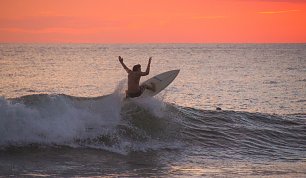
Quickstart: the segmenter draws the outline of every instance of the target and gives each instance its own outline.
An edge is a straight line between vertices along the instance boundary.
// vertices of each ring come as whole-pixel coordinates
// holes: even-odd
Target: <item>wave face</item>
[[[184,132],[185,138],[201,148],[205,148],[205,152],[201,152],[208,157],[216,157],[238,159],[246,159],[250,158],[257,159],[288,160],[301,160],[305,159],[306,147],[306,140],[304,139],[306,134],[305,115],[285,116],[270,115],[258,113],[253,113],[230,111],[201,111],[190,108],[180,108],[180,112],[183,113],[184,118],[188,118],[183,124],[185,129]]]
[[[122,154],[126,154],[132,151],[142,151],[168,149],[186,149],[195,154],[207,157],[232,158],[242,159],[242,157],[295,160],[306,159],[300,155],[306,155],[306,122],[305,115],[282,116],[253,113],[229,111],[207,111],[170,104],[153,98],[129,100],[125,100],[123,94],[116,92],[110,95],[93,98],[83,98],[64,95],[49,95],[45,94],[24,96],[19,98],[9,99],[0,98],[0,148],[5,150],[12,147],[53,146],[59,147],[64,146],[79,148],[96,148]]]
[[[124,101],[123,95],[114,93],[110,95],[93,98],[83,98],[64,95],[48,95],[44,94],[38,95],[30,95],[8,100],[0,98],[0,147],[3,149],[13,146],[34,146],[38,145],[61,146],[86,147],[99,148],[121,153],[125,153],[134,150],[145,150],[148,148],[161,148],[165,146],[173,147],[174,142],[169,145],[167,136],[164,132],[172,132],[167,127],[166,122],[170,120],[163,119],[162,111],[166,105],[156,100],[151,101],[147,100],[143,101],[139,100],[135,102],[129,101]],[[143,107],[139,106],[143,103]]]

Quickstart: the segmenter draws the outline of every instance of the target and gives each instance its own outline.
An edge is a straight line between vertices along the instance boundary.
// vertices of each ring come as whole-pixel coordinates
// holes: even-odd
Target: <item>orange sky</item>
[[[76,43],[238,43],[277,43],[306,42],[306,0],[149,0],[28,0],[0,0],[0,42],[31,42],[51,43],[55,42]]]

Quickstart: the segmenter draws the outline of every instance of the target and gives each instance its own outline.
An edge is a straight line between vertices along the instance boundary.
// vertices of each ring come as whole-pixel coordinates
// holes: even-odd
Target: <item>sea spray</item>
[[[83,136],[83,134],[86,130],[86,123],[91,124],[87,121],[97,120],[96,115],[84,109],[80,109],[74,106],[72,101],[67,98],[67,97],[59,95],[58,96],[40,95],[40,99],[33,101],[31,105],[27,105],[23,103],[15,103],[5,100],[1,102],[0,110],[1,114],[0,123],[1,127],[0,131],[2,136],[0,142],[2,146],[9,145],[30,144],[34,143],[39,144],[63,144],[72,142],[74,138]],[[35,95],[31,95],[23,99],[30,99]]]
[[[147,98],[131,100],[126,100],[124,90],[126,87],[126,80],[122,80],[117,86],[114,92],[108,95],[96,97],[76,97],[62,94],[58,95],[49,95],[45,94],[29,95],[12,99],[7,99],[1,98],[0,103],[0,131],[1,135],[0,142],[1,149],[11,146],[22,146],[37,145],[60,146],[83,147],[102,149],[122,154],[126,154],[130,151],[142,151],[154,149],[169,148],[173,148],[178,146],[177,142],[173,140],[173,130],[175,124],[168,115],[167,110],[166,103],[160,100],[152,98]]]
[[[7,100],[9,99],[0,98],[0,146],[3,147],[11,145],[44,144],[58,144],[62,145],[74,143],[75,139],[84,139],[98,136],[112,131],[121,120],[121,111],[122,95],[119,91],[122,87],[122,81],[118,86],[115,92],[100,99],[83,99],[66,95],[48,95],[44,94],[23,96],[23,97]]]

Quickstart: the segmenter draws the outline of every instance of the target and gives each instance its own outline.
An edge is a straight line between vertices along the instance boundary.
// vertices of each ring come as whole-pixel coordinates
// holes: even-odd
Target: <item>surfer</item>
[[[141,66],[140,64],[134,65],[132,70],[131,70],[124,64],[123,59],[120,55],[119,57],[119,61],[128,74],[128,90],[126,90],[126,97],[129,98],[139,97],[144,91],[146,89],[150,90],[154,92],[155,91],[155,87],[154,83],[149,84],[151,85],[144,84],[146,85],[139,85],[140,80],[141,76],[145,76],[149,74],[150,70],[150,66],[152,58],[153,57],[150,57],[148,63],[146,71],[144,72],[141,71]]]

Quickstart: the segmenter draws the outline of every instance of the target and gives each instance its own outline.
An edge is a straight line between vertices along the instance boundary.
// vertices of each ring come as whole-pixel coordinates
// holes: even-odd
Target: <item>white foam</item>
[[[92,137],[112,131],[122,119],[120,114],[123,94],[118,92],[120,87],[118,85],[116,92],[101,99],[95,100],[80,101],[76,102],[62,95],[52,96],[45,96],[50,98],[47,102],[40,102],[39,105],[27,105],[20,103],[15,103],[0,97],[0,146],[13,145],[20,145],[32,143],[55,144],[66,144],[73,143],[74,139]]]
[[[124,90],[126,87],[126,80],[122,80],[112,94],[103,97],[95,98],[76,98],[63,95],[34,95],[21,98],[27,100],[29,104],[24,104],[15,100],[7,100],[0,97],[0,149],[11,145],[16,146],[25,146],[30,144],[57,145],[76,147],[86,147],[106,150],[121,154],[126,154],[130,151],[138,150],[143,151],[154,148],[155,149],[168,147],[167,142],[149,137],[142,141],[135,140],[129,135],[129,131],[124,133],[126,127],[136,133],[141,132],[141,128],[135,128],[124,118],[126,113],[121,111],[129,101],[125,100]],[[166,105],[161,100],[152,98],[137,98],[132,102],[159,118],[164,116],[166,112]],[[142,114],[137,112],[136,108],[135,114]],[[134,112],[133,106],[131,112]],[[120,130],[123,126],[124,130]]]
[[[161,118],[165,116],[166,104],[161,100],[156,98],[150,97],[147,97],[143,98],[136,98],[132,100],[139,106],[145,109],[152,114],[157,117]]]

